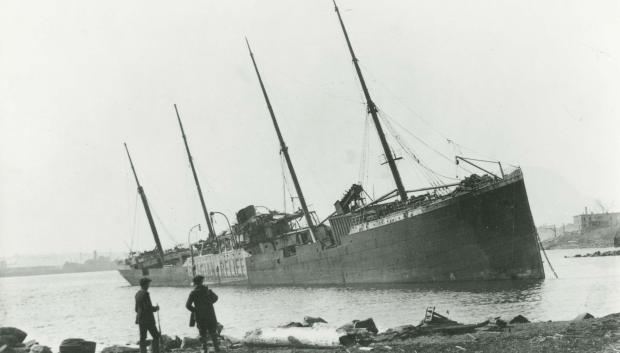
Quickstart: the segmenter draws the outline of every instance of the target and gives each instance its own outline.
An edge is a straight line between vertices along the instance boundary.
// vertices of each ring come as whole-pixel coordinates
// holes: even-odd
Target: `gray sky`
[[[238,1],[34,1],[4,0],[0,7],[0,254],[126,249],[125,243],[139,250],[154,247],[122,145],[127,141],[142,183],[156,214],[164,245],[185,241],[189,227],[203,220],[172,104],[179,106],[209,209],[227,213],[232,220],[236,211],[250,203],[283,209],[282,170],[277,141],[243,39],[249,37],[309,204],[323,217],[331,213],[333,202],[358,178],[366,117],[361,93],[331,1],[242,0]],[[620,210],[620,138],[620,6],[618,1],[456,1],[340,1],[339,5],[375,101],[384,114],[451,159],[455,152],[476,157],[487,157],[522,166],[536,223],[567,222],[587,205],[594,209],[596,199],[612,210]],[[388,168],[382,165],[376,133],[369,129],[367,189],[379,195],[393,188]],[[454,178],[456,167],[401,128],[397,132],[429,167]],[[407,188],[425,187],[405,153],[399,164]],[[217,218],[216,229],[223,230],[226,222]],[[446,143],[448,137],[461,147]]]

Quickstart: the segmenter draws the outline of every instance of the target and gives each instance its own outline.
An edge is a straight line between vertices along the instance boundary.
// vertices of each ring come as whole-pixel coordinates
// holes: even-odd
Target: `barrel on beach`
[[[59,348],[59,353],[95,353],[96,346],[96,342],[91,341],[87,341],[83,339],[79,338],[70,338],[62,341]]]

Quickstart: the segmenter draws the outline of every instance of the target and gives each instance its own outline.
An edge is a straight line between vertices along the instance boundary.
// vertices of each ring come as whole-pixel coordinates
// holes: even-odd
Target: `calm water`
[[[441,314],[449,311],[449,316],[461,322],[475,322],[485,320],[489,315],[511,317],[520,313],[533,320],[554,320],[571,319],[584,310],[598,316],[620,311],[620,257],[582,258],[563,258],[568,255],[595,251],[591,249],[547,251],[560,278],[556,280],[547,268],[547,280],[533,283],[505,282],[450,283],[430,285],[343,287],[227,288],[213,288],[220,298],[216,306],[219,321],[225,326],[224,334],[240,337],[247,331],[255,328],[302,320],[304,315],[321,316],[331,323],[340,324],[355,319],[374,318],[380,330],[399,325],[419,322],[423,317],[426,306],[434,305]],[[27,331],[30,337],[55,348],[63,338],[80,337],[98,342],[98,350],[109,344],[123,344],[137,340],[137,327],[134,323],[133,298],[136,288],[128,286],[120,275],[112,271],[104,272],[9,278],[0,278],[0,324],[19,327]],[[188,327],[188,313],[184,307],[190,288],[151,288],[152,301],[161,305],[161,325],[164,333],[182,336],[196,336],[196,329]]]

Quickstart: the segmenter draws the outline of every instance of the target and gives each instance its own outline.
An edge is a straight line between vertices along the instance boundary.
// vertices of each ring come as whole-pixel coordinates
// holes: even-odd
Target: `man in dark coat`
[[[217,336],[217,321],[213,304],[218,300],[218,296],[206,286],[203,285],[204,277],[199,275],[194,277],[193,281],[195,288],[190,294],[186,303],[186,308],[191,311],[196,323],[203,346],[204,351],[207,352],[207,331],[211,338],[216,352],[219,352],[219,344]]]
[[[145,277],[140,280],[141,289],[135,294],[135,305],[136,319],[135,323],[139,325],[139,331],[140,339],[139,343],[140,349],[140,353],[146,353],[146,348],[147,346],[146,341],[147,331],[150,332],[152,339],[152,353],[159,353],[159,348],[160,334],[156,327],[155,317],[153,313],[159,310],[159,306],[153,306],[150,297],[148,290],[151,280]]]

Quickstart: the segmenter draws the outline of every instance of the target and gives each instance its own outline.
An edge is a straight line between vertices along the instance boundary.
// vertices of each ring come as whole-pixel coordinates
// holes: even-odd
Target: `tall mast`
[[[174,104],[176,115],[179,123],[188,157],[200,200],[204,216],[207,224],[209,235],[208,235],[210,240],[215,240],[215,234],[213,226],[207,210],[197,175],[193,162],[193,158],[192,157],[189,149],[187,140],[182,123],[180,117],[176,104]]]
[[[164,262],[164,253],[158,234],[151,212],[148,203],[144,190],[139,181],[130,155],[126,143],[123,144],[126,150],[135,179],[138,187],[137,189],[142,201],[149,224],[153,235],[160,258],[162,266]]]
[[[317,242],[314,233],[314,225],[310,214],[297,177],[290,157],[288,152],[288,148],[285,143],[277,122],[274,112],[261,77],[254,56],[246,37],[247,45],[261,88],[266,103],[280,143],[281,152],[283,153],[298,197],[307,223],[309,227],[311,236],[313,242]]]
[[[372,117],[375,126],[385,155],[393,176],[397,189],[399,195],[402,201],[407,200],[407,195],[395,162],[395,159],[389,146],[377,115],[378,110],[371,98],[356,57],[355,55],[345,27],[335,0],[334,1],[335,10],[338,16],[352,59],[354,65],[367,103],[367,108]]]

